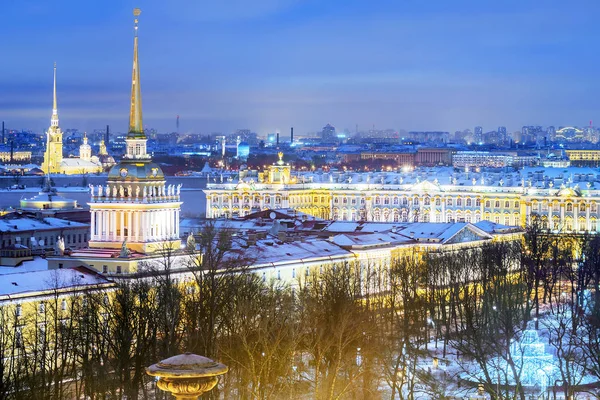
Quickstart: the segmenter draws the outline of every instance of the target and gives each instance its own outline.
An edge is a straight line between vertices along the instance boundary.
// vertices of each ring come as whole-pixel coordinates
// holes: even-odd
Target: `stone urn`
[[[218,382],[218,376],[224,374],[228,371],[228,367],[224,364],[218,363],[208,358],[190,353],[186,353],[180,355],[174,356],[159,362],[145,369],[147,374],[158,378],[157,386],[162,390],[171,393],[177,400],[196,400],[203,394],[211,390]]]

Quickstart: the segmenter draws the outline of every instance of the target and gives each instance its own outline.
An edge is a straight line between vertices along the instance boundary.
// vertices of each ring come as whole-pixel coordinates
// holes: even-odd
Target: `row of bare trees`
[[[226,363],[230,369],[210,396],[237,399],[414,399],[424,394],[441,400],[469,385],[466,381],[480,383],[495,399],[525,399],[520,360],[508,349],[531,324],[549,333],[552,348],[560,360],[561,386],[567,396],[577,389],[582,375],[600,376],[600,303],[598,299],[600,280],[600,239],[593,237],[573,238],[545,235],[534,226],[529,228],[524,241],[487,243],[473,248],[458,247],[441,252],[407,252],[388,265],[378,260],[336,264],[327,268],[308,269],[292,284],[277,280],[267,281],[246,267],[254,262],[248,253],[231,244],[236,239],[230,232],[209,226],[198,235],[199,252],[188,254],[187,280],[182,281],[173,253],[166,248],[159,263],[147,267],[147,277],[119,282],[114,289],[83,292],[66,298],[57,291],[44,305],[44,309],[22,315],[13,307],[0,308],[0,351],[4,356],[0,362],[0,398],[15,399],[55,399],[76,398],[99,399],[148,399],[161,398],[143,368],[161,359],[189,350]],[[508,366],[505,374],[516,379],[515,387],[501,387],[490,362],[500,357]],[[433,362],[433,357],[456,366],[442,373]]]

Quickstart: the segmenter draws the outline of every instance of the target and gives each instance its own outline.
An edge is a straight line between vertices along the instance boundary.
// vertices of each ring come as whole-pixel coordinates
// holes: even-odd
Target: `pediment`
[[[414,185],[413,184],[412,190],[418,191],[429,192],[438,192],[443,191],[438,183],[434,183],[427,180],[421,182]]]

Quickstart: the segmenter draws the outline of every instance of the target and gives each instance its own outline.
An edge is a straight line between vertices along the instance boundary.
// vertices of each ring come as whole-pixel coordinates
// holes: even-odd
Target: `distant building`
[[[338,141],[338,139],[335,127],[329,124],[327,124],[321,131],[320,135],[323,142],[334,142]]]
[[[416,142],[423,143],[428,143],[430,142],[439,144],[440,143],[447,143],[449,139],[449,132],[435,131],[412,131],[408,133],[408,138]]]
[[[566,155],[569,159],[571,165],[575,166],[600,167],[600,150],[565,150]]]
[[[476,144],[483,144],[483,128],[480,126],[476,126],[474,129],[474,140]]]
[[[56,90],[56,64],[54,70],[53,108],[51,120],[51,125],[47,132],[47,141],[42,170],[46,173],[57,173],[70,175],[75,174],[98,173],[103,171],[102,165],[98,158],[91,155],[91,147],[87,142],[87,138],[84,134],[83,143],[79,149],[79,157],[75,157],[63,158],[63,134],[59,126]]]

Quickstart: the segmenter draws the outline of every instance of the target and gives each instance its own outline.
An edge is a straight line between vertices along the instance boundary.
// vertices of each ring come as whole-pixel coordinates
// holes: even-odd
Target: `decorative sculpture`
[[[183,185],[179,184],[177,186],[177,194],[179,197],[180,193],[181,187]]]
[[[114,186],[113,187],[113,197],[117,197],[117,189],[116,185]]]
[[[137,186],[136,187],[135,197],[138,198],[140,193],[140,188],[141,187]]]
[[[126,258],[130,256],[131,255],[131,251],[128,248],[126,244],[127,241],[125,239],[122,244],[122,247],[119,256],[121,258]]]
[[[146,198],[147,196],[147,188],[145,185],[143,188],[143,198]]]
[[[89,186],[91,196],[94,196],[94,186],[91,184],[87,185]]]
[[[103,196],[103,187],[104,186],[100,185],[98,187],[98,195],[99,197]]]
[[[61,256],[64,255],[65,247],[64,239],[63,238],[59,236],[57,239],[55,247],[56,250]]]
[[[132,185],[128,185],[127,190],[127,196],[129,197],[133,197]]]
[[[124,189],[122,185],[120,185],[119,190],[119,195],[122,199],[124,196]]]

